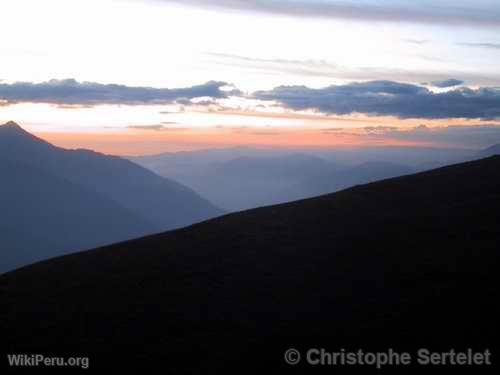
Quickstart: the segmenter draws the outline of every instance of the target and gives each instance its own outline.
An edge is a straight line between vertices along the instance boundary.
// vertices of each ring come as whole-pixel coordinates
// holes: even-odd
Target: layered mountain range
[[[121,241],[188,225],[222,214],[221,210],[184,185],[160,176],[128,160],[87,150],[68,150],[57,147],[28,133],[15,123],[11,122],[0,126],[0,199],[2,210],[0,221],[2,232],[0,239],[1,258],[0,267],[1,272],[49,257]]]
[[[232,214],[181,229],[90,251],[49,260],[0,276],[2,341],[6,353],[42,353],[46,355],[89,355],[92,368],[121,368],[167,366],[173,372],[196,373],[202,371],[233,370],[238,373],[253,373],[257,371],[312,371],[304,356],[309,348],[321,348],[333,352],[347,350],[416,352],[420,347],[435,351],[467,350],[496,352],[498,348],[499,282],[500,156],[359,186],[320,197]],[[286,364],[283,355],[290,347],[299,350],[305,359],[295,367]]]

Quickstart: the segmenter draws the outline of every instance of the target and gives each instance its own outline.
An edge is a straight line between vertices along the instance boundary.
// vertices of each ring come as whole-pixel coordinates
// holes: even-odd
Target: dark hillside
[[[183,229],[96,250],[39,263],[0,277],[1,298],[5,306],[2,331],[7,352],[75,353],[89,356],[94,368],[107,364],[116,367],[160,365],[165,368],[195,373],[202,369],[234,369],[237,374],[258,367],[268,372],[279,369],[300,373],[320,369],[302,364],[293,368],[284,364],[283,355],[286,349],[324,348],[331,351],[348,349],[413,351],[418,348],[447,351],[471,348],[478,351],[498,349],[499,283],[500,156],[374,183],[311,199],[229,215]]]

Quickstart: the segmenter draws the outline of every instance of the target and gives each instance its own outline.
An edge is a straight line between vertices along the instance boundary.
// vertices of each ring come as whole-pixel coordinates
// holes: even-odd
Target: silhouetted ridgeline
[[[90,248],[184,226],[219,215],[223,212],[188,188],[176,182],[161,177],[127,160],[86,150],[67,150],[56,147],[28,133],[13,122],[0,126],[0,199],[2,210],[0,224],[3,230],[0,239],[0,272],[53,256]]]
[[[187,373],[228,369],[241,373],[259,368],[268,372],[275,370],[302,373],[316,369],[303,363],[295,367],[286,366],[283,356],[286,349],[324,348],[331,351],[348,349],[413,351],[418,348],[437,350],[488,350],[498,356],[499,277],[500,156],[356,187],[326,196],[229,215],[183,229],[36,264],[0,277],[0,288],[2,303],[2,340],[8,352],[87,355],[94,369],[106,364],[115,368],[137,366],[144,368],[156,364],[173,372],[183,370]],[[326,367],[327,372],[343,370]]]
[[[481,151],[477,156],[483,158],[492,156],[496,155],[500,155],[500,144],[496,144]]]

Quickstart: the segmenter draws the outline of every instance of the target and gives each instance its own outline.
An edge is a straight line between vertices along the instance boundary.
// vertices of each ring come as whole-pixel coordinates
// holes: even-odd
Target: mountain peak
[[[20,125],[13,121],[10,121],[0,126],[0,140],[5,147],[9,148],[13,148],[15,143],[15,147],[19,147],[20,142],[25,145],[42,144],[48,144],[48,143],[39,138],[25,130]]]
[[[13,121],[10,121],[2,125],[0,125],[0,131],[2,131],[2,130],[8,133],[9,134],[23,134],[27,133],[20,125]]]
[[[17,128],[22,129],[17,123],[13,121],[10,121],[0,126],[4,127]]]

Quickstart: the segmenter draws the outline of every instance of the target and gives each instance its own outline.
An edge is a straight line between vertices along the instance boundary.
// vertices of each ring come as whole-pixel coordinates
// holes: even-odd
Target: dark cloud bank
[[[353,83],[317,89],[300,86],[281,86],[268,91],[258,91],[249,96],[256,99],[277,101],[287,108],[298,110],[315,110],[328,114],[344,115],[358,113],[376,116],[393,116],[402,118],[442,119],[446,118],[495,119],[500,118],[500,88],[488,87],[475,89],[460,87],[437,93],[423,86],[391,81],[370,81]],[[5,105],[27,102],[55,104],[61,106],[87,106],[107,104],[140,105],[167,104],[169,103],[207,105],[218,99],[234,96],[244,96],[239,90],[233,88],[227,91],[228,84],[224,82],[211,81],[207,83],[187,88],[171,89],[162,89],[147,87],[131,87],[122,85],[85,82],[81,83],[72,79],[66,80],[53,80],[42,83],[32,83],[22,82],[10,84],[0,82],[0,104]],[[432,82],[434,86],[447,88],[462,84],[461,80],[452,79],[444,81]],[[192,99],[209,98],[200,102]]]
[[[187,88],[169,89],[162,89],[147,87],[132,87],[115,84],[103,84],[91,82],[79,82],[73,79],[53,80],[41,83],[21,82],[10,84],[0,83],[0,100],[10,104],[26,102],[37,103],[45,103],[63,105],[89,105],[112,104],[137,105],[144,104],[165,104],[185,100],[203,97],[218,98],[223,98],[236,93],[222,90],[228,84],[224,82],[211,81],[204,84]]]
[[[317,110],[321,112],[342,115],[357,113],[379,116],[387,115],[402,118],[442,119],[449,118],[468,118],[493,119],[500,118],[500,88],[486,88],[472,89],[463,87],[440,93],[436,93],[424,87],[411,84],[388,81],[371,81],[314,89],[303,86],[281,86],[269,91],[257,91],[253,97],[264,100],[274,100],[289,108],[296,110]]]
[[[453,79],[447,79],[449,80],[433,81],[431,84],[436,87],[441,88],[446,88],[458,86],[464,84],[465,82],[461,80]]]

